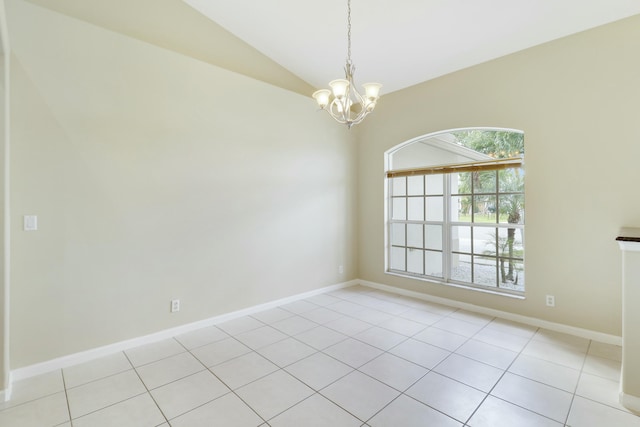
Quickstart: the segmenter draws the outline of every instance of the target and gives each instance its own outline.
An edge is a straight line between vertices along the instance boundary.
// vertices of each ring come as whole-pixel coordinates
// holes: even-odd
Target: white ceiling
[[[352,60],[356,67],[356,84],[375,81],[383,84],[382,94],[389,93],[470,66],[552,40],[640,13],[640,0],[352,0]],[[326,87],[329,81],[344,76],[343,69],[347,54],[347,0],[183,0],[238,37],[315,87]]]

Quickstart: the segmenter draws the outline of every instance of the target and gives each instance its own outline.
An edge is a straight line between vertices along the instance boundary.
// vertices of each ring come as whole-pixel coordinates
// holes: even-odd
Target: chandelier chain
[[[347,62],[351,64],[351,2],[352,1],[348,0],[348,30],[347,34],[348,38],[348,51]]]

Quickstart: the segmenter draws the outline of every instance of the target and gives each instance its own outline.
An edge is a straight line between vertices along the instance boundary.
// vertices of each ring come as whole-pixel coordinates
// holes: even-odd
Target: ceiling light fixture
[[[379,98],[379,92],[382,85],[378,83],[367,83],[362,85],[365,91],[364,96],[356,91],[353,79],[355,68],[351,60],[351,0],[347,0],[348,12],[348,45],[347,58],[345,68],[345,79],[337,79],[328,83],[332,90],[322,89],[313,93],[313,97],[321,108],[329,113],[339,123],[346,124],[348,128],[363,121],[368,114],[373,111]]]

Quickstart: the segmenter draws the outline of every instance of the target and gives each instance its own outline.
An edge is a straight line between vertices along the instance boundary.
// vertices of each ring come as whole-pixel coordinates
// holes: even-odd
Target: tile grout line
[[[222,384],[229,390],[227,393],[222,394],[222,395],[208,401],[174,417],[173,419],[183,416],[215,401],[221,398],[230,394],[234,395],[244,403],[248,407],[262,420],[266,422],[262,416],[256,412],[254,408],[247,404],[240,396],[236,394],[234,390],[230,387],[208,367],[199,359],[188,349],[178,340],[176,339],[179,343],[181,345],[185,348],[186,352],[196,359],[204,368],[203,370],[173,381],[169,383],[165,384],[166,385],[175,382],[193,375],[195,375],[201,372],[207,371],[217,379]],[[245,344],[238,340],[233,336],[228,334],[227,332],[223,330],[229,337],[234,339],[244,345]],[[166,423],[170,425],[170,421],[162,411],[161,411],[164,417],[165,417]],[[244,354],[231,359],[230,360],[236,359],[244,355],[250,353],[244,353]],[[160,410],[159,406],[154,398],[154,401]],[[226,363],[227,362],[222,362],[219,364]],[[244,332],[249,332],[248,330]],[[216,364],[211,367],[216,366]]]
[[[435,371],[435,369],[452,355],[455,354],[462,357],[466,357],[455,352],[468,342],[478,333],[486,328],[496,318],[494,317],[488,322],[478,331],[473,335],[465,338],[467,339],[453,350],[443,349],[449,351],[449,355],[433,366],[425,375],[415,382],[401,394],[416,401],[456,421],[460,421],[449,414],[445,413],[440,410],[429,405],[405,393],[418,382],[432,372],[435,374],[440,375],[451,380],[477,390],[485,394],[485,396],[473,412],[467,421],[468,423],[469,420],[486,399],[489,394],[474,387]],[[438,322],[435,322],[427,328],[425,330],[431,327],[453,334],[460,335],[453,332],[441,329],[434,325],[440,321],[439,319]],[[451,315],[460,310],[460,308],[446,315],[442,315],[442,319],[447,318],[452,318]],[[453,317],[455,319],[472,324],[472,322],[468,322],[464,320]],[[466,422],[461,421],[461,425],[466,425]],[[485,364],[484,362],[476,361],[477,362]],[[438,346],[434,347],[443,348]]]
[[[67,397],[67,402],[69,410],[70,416],[70,422],[73,426],[75,420],[82,418],[89,415],[114,406],[140,396],[148,392],[146,386],[129,360],[126,354],[124,354],[125,357],[130,364],[132,368],[117,373],[108,375],[104,377],[90,381],[68,389],[67,390],[65,382],[65,393],[68,397],[67,391],[75,389],[79,387],[99,381],[104,379],[113,377],[129,371],[133,371],[139,379],[147,391],[137,394],[116,402],[112,403],[100,408],[91,411],[85,414],[79,416],[75,418],[72,418],[70,407],[69,399]]]
[[[417,364],[400,356],[391,353],[390,350],[397,347],[413,338],[413,337],[429,328],[433,325],[426,325],[419,322],[415,322],[425,326],[413,334],[408,336],[386,328],[384,326],[380,326],[380,323],[384,323],[385,321],[381,322],[372,326],[372,327],[358,333],[359,334],[371,329],[374,327],[378,327],[405,337],[405,339],[391,347],[385,350],[360,340],[352,335],[347,337],[371,346],[382,351],[381,354],[366,362],[349,373],[326,386],[323,389],[328,387],[342,378],[356,371],[368,377],[377,382],[398,392],[399,394],[393,399],[365,420],[360,419],[356,415],[356,418],[361,420],[366,424],[378,414],[403,395],[414,400],[418,401],[412,397],[405,394],[406,391],[431,372],[432,372],[432,369],[427,368],[422,365]],[[404,390],[399,390],[360,370],[364,366],[372,361],[386,354],[388,354],[403,360],[407,362],[425,369],[427,369],[427,372],[411,384]],[[385,312],[379,308],[375,307],[367,307],[365,308],[376,310],[390,315],[394,318],[400,317],[407,320],[412,320],[402,317],[401,314],[393,314]],[[430,408],[452,419],[455,419],[453,417],[427,405]],[[349,413],[351,413],[341,406],[327,397],[321,394],[324,397],[330,400],[336,405]],[[442,317],[437,321],[439,321],[448,316],[446,315],[438,315]],[[411,307],[401,313],[405,313],[414,307],[406,306]],[[447,349],[442,350],[448,351],[452,354],[454,353]],[[362,306],[364,305],[349,301]],[[335,358],[341,363],[345,363]],[[425,403],[417,401],[423,405]],[[419,339],[415,341],[422,342]],[[432,345],[433,344],[425,343],[424,344]],[[442,348],[437,346],[433,347]],[[329,355],[327,356],[331,357],[333,356]]]
[[[573,393],[567,391],[551,385],[510,372],[512,374],[533,382],[570,394],[572,397],[571,402],[568,408],[566,417],[565,418],[565,422],[558,421],[548,416],[535,411],[531,409],[492,395],[493,397],[533,413],[566,426],[571,412],[571,408],[576,395],[576,393],[579,381],[577,382]],[[518,355],[505,371],[501,377],[488,394],[489,395],[508,371],[515,361],[522,353],[526,347],[526,344]],[[583,357],[582,365],[580,370],[579,379],[582,374],[585,362],[588,355],[588,350],[591,344],[592,340],[589,340],[588,346]],[[555,362],[549,361],[532,356],[529,356],[555,365],[570,369],[570,367]],[[535,334],[529,339],[527,345],[534,340]],[[544,328],[538,328],[536,334],[543,329]],[[601,403],[600,401],[595,403]],[[479,409],[479,405],[476,410]]]
[[[135,370],[135,367],[131,366],[130,368],[117,372],[112,373],[83,383],[70,387],[67,388],[65,384],[65,390],[73,390],[87,385],[92,384],[105,379],[114,377],[115,376],[122,374],[128,371]]]
[[[158,404],[155,398],[154,398],[146,384],[141,377],[136,368],[137,367],[133,367],[133,369],[137,376],[140,382],[141,382],[147,393],[154,403],[167,424],[170,422],[162,409]],[[125,356],[131,365],[133,366],[133,364],[126,353],[125,352]],[[177,342],[175,338],[172,339]],[[180,345],[182,344],[178,342],[179,346]],[[165,359],[160,359],[163,360]],[[144,366],[146,365],[141,365]],[[133,396],[136,397],[138,396]]]
[[[592,340],[589,341],[581,366],[578,377],[578,381],[577,381],[572,394],[571,401],[569,405],[569,409],[565,418],[564,425],[567,426],[568,422],[576,395],[582,376],[586,362],[587,357],[592,344]]]
[[[302,402],[308,399],[317,394],[323,398],[328,400],[347,413],[348,413],[366,424],[366,420],[362,420],[342,406],[328,398],[319,391],[325,389],[336,382],[350,374],[356,371],[361,372],[357,369],[336,358],[328,354],[323,351],[324,350],[345,341],[350,338],[354,340],[353,335],[347,335],[340,331],[339,331],[318,323],[316,327],[323,326],[331,330],[341,334],[345,336],[345,338],[336,343],[326,347],[325,349],[319,350],[295,338],[295,336],[287,334],[288,338],[292,338],[314,349],[315,351],[314,353],[303,358],[286,366],[282,367],[278,366],[280,370],[291,376],[295,379],[303,384],[313,391],[313,393],[290,407],[285,409],[272,417],[269,420],[273,419],[285,412],[291,409]],[[287,371],[286,367],[296,363],[300,361],[310,357],[319,353],[320,353],[337,361],[352,369],[351,371],[340,377],[318,390],[315,389]],[[244,387],[260,379],[272,374],[278,371],[274,371],[259,378],[239,388]],[[239,396],[238,396],[241,400],[255,412],[258,413],[252,407]],[[362,331],[358,332],[359,334],[376,326],[375,325],[365,322],[370,324],[370,327]],[[354,318],[343,313],[331,310],[335,312],[346,316],[352,318]],[[305,317],[300,315],[302,314],[297,313],[293,314],[296,315],[304,318]],[[256,349],[252,350],[262,356]],[[299,335],[305,332],[305,331],[295,334]],[[264,356],[263,356],[272,363],[276,364]],[[264,420],[264,418],[258,414],[259,417]],[[375,381],[380,381],[374,378],[373,378]],[[265,420],[268,426],[268,420]],[[235,394],[235,390],[231,391]],[[312,322],[317,323],[312,320]],[[368,343],[363,343],[368,345]],[[326,307],[325,308],[332,310]],[[281,342],[281,340],[277,342]],[[356,340],[360,342],[362,341]]]
[[[395,355],[389,351],[393,349],[410,340],[410,339],[414,339],[413,337],[429,328],[433,325],[426,325],[422,324],[424,327],[418,331],[413,334],[409,336],[391,330],[377,324],[373,327],[379,327],[394,333],[405,336],[405,339],[393,346],[385,350],[379,349],[383,352],[354,370],[400,393],[393,399],[365,420],[363,420],[365,424],[372,420],[375,416],[381,412],[402,396],[409,398],[418,402],[452,419],[455,419],[447,414],[421,402],[411,396],[405,394],[405,392],[431,372],[433,368],[429,369],[422,365],[417,364],[414,362],[406,359],[401,356]],[[427,370],[427,372],[411,384],[404,390],[399,390],[366,373],[367,372],[360,371],[360,367],[361,368],[372,361],[386,354],[388,354],[394,357],[398,357],[398,358]],[[402,314],[398,314],[384,313],[394,316],[394,318],[400,317],[406,319],[400,315]],[[439,321],[453,313],[449,313],[448,315],[438,315],[442,317],[437,321]],[[449,351],[449,355],[442,360],[444,360],[450,356],[453,352],[447,349],[442,350]],[[370,308],[378,311],[385,312],[377,307],[375,308]],[[442,348],[428,343],[423,344],[431,345],[438,348]],[[410,307],[406,310],[402,312],[405,313],[411,309]],[[358,338],[350,337],[359,341]],[[423,342],[419,340],[415,340],[421,343]],[[369,343],[364,343],[369,345]],[[361,333],[365,331],[359,332]],[[469,337],[467,341],[470,339]],[[433,367],[437,366],[437,364]],[[334,402],[336,405],[338,404]]]
[[[108,408],[110,408],[117,405],[141,396],[149,393],[145,391],[116,402],[112,403],[100,408],[93,410],[92,411],[72,419],[72,421],[76,421],[89,415],[94,414]]]
[[[264,422],[260,425],[264,424],[269,425],[268,420],[261,415],[239,395],[236,392],[236,390],[245,387],[279,371],[282,371],[286,374],[291,376],[315,392],[311,394],[311,395],[270,418],[271,419],[292,408],[301,402],[318,393],[318,392],[298,378],[294,376],[271,360],[257,351],[260,349],[276,343],[295,337],[272,326],[272,324],[250,316],[251,317],[267,326],[276,330],[286,335],[286,337],[261,347],[255,348],[250,347],[237,338],[237,335],[256,330],[264,326],[262,326],[245,331],[238,334],[231,334],[220,328],[224,332],[228,334],[230,338],[232,338],[244,346],[250,349],[250,352],[245,353],[206,368],[209,372],[230,390],[230,392],[223,395],[204,404],[190,410],[181,415],[181,416],[207,404],[231,393],[233,394],[249,408],[254,413]],[[268,361],[278,368],[274,371],[273,371],[254,379],[248,383],[234,389],[210,369],[241,357],[250,353],[254,353]],[[301,315],[282,308],[278,307],[293,314],[288,318]],[[313,354],[320,352],[311,346],[308,346],[316,350]],[[199,362],[204,365],[204,363],[198,359]],[[314,328],[321,325],[317,324]],[[192,356],[197,358],[193,353]],[[298,341],[306,345],[308,344]],[[312,355],[306,356],[311,357]]]
[[[485,396],[468,418],[463,424],[467,426],[470,421],[487,399],[490,396],[497,398],[497,397],[491,395],[491,393],[506,374],[508,370],[515,362],[519,356],[523,354],[524,349],[532,342],[535,335],[541,328],[537,328],[534,334],[529,338],[527,342],[518,353],[511,363],[505,368],[499,378],[486,394]],[[514,404],[509,402],[507,403]],[[482,328],[482,330],[486,328]],[[534,413],[536,412],[530,411]]]
[[[65,395],[65,399],[69,416],[69,422],[71,427],[73,427],[74,422],[71,414],[70,405],[67,389],[66,384],[66,380],[64,375],[64,371],[65,370],[61,369],[60,374],[62,378],[63,386]]]
[[[586,361],[589,355],[589,351],[592,345],[593,340],[589,340],[587,350],[584,356],[579,375],[572,397],[569,411],[566,418],[565,425],[567,425],[569,416],[576,396],[581,398],[607,407],[618,411],[622,413],[634,415],[639,416],[636,414],[631,413],[633,412],[628,412],[617,407],[608,404],[588,397],[577,395],[577,390],[580,384],[581,379],[583,374],[586,374],[609,380],[608,378],[602,377],[596,374],[592,374],[584,371],[584,368],[586,364]]]

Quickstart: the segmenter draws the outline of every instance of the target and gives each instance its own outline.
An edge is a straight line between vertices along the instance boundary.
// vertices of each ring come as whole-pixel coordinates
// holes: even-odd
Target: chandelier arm
[[[348,124],[348,117],[346,117],[344,113],[343,106],[338,107],[339,101],[340,100],[334,99],[328,107],[327,112],[338,122],[342,124]]]
[[[351,87],[351,91],[355,96],[355,97],[360,104],[364,107],[365,105],[365,97],[362,96],[355,88]]]

